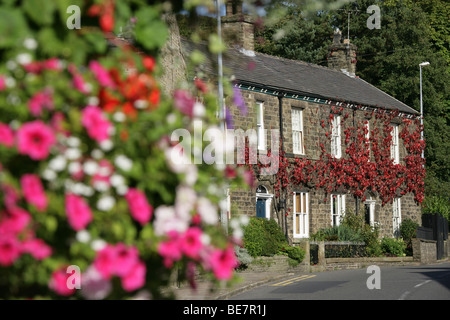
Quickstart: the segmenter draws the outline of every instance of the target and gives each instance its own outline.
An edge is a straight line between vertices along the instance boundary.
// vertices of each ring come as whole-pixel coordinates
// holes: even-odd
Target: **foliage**
[[[239,262],[239,269],[245,269],[253,260],[253,259],[249,254],[246,248],[238,246],[235,246],[235,251],[237,258]]]
[[[304,258],[306,253],[302,248],[294,246],[290,246],[282,249],[282,252],[286,252],[288,257],[293,260],[294,260],[296,264],[297,264],[303,261]]]
[[[404,256],[405,254],[406,245],[403,239],[397,239],[385,237],[381,240],[381,245],[380,243],[381,249],[383,254],[388,255],[400,256]]]
[[[244,233],[243,240],[244,247],[252,257],[261,256],[272,256],[278,253],[281,248],[287,247],[287,242],[282,231],[275,220],[270,219],[270,220],[263,218],[251,217],[249,223],[243,229]]]
[[[217,97],[208,85],[201,82],[184,81],[174,92],[164,92],[160,79],[164,72],[160,55],[169,32],[162,16],[168,6],[150,5],[141,0],[126,1],[103,0],[93,1],[9,1],[0,4],[0,58],[4,63],[0,67],[0,297],[5,299],[44,297],[49,298],[120,299],[131,298],[141,290],[155,298],[164,297],[161,289],[168,284],[172,273],[180,271],[181,277],[193,283],[196,268],[204,270],[215,280],[232,280],[237,261],[232,246],[240,242],[238,230],[229,237],[220,225],[218,211],[220,198],[216,191],[231,183],[244,188],[243,171],[233,167],[227,169],[234,174],[226,176],[222,168],[205,164],[195,165],[188,162],[178,163],[180,148],[169,136],[175,129],[184,128],[192,131],[192,120],[202,120],[204,129],[221,125],[216,117]],[[66,28],[67,9],[70,4],[80,6],[82,29]],[[68,288],[66,268],[71,265],[79,266],[82,276],[82,290]],[[111,36],[129,25],[134,31],[133,45]]]
[[[440,195],[433,195],[435,196],[426,197],[425,200],[423,208],[423,214],[441,214],[441,215],[449,220],[450,216],[450,201],[448,197],[438,196]]]
[[[405,251],[406,255],[411,256],[413,252],[412,251],[412,238],[416,238],[416,231],[419,224],[412,220],[408,218],[405,218],[401,223],[400,228],[400,232],[401,236],[405,243],[406,247]]]
[[[411,239],[415,237],[417,228],[419,224],[412,220],[408,218],[406,218],[401,222],[400,229],[400,233],[402,238],[405,242],[405,243],[409,244],[411,243]]]

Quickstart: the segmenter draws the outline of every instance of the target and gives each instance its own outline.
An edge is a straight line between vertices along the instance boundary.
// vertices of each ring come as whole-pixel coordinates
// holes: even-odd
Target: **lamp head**
[[[420,66],[423,67],[421,66],[426,66],[430,64],[429,62],[423,62],[418,65]]]

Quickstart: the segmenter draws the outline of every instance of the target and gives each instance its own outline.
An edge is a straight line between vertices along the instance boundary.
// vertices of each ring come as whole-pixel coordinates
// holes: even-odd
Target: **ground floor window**
[[[293,211],[293,215],[294,237],[299,238],[305,238],[309,236],[309,219],[308,215],[309,207],[309,197],[307,192],[294,192]]]
[[[339,226],[340,224],[341,217],[344,215],[345,211],[345,195],[339,194],[332,194],[331,199],[331,225],[334,226]]]
[[[374,199],[373,201],[371,197],[365,201],[364,206],[365,221],[367,225],[374,226],[375,206],[376,202]]]
[[[393,201],[393,233],[394,237],[400,237],[400,233],[401,215],[401,202],[400,198],[394,198]]]

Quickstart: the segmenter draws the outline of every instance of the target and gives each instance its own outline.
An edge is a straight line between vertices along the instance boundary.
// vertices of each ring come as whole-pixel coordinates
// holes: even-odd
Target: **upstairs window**
[[[256,102],[257,126],[257,134],[258,150],[265,150],[266,148],[265,134],[264,125],[264,104],[261,100]]]
[[[335,115],[332,121],[331,147],[331,155],[336,158],[341,158],[342,155],[341,150],[341,118],[339,115]]]
[[[392,158],[394,164],[399,164],[399,126],[396,124],[394,124],[391,133],[392,137],[391,148],[391,160]]]
[[[303,110],[298,108],[292,108],[291,113],[292,123],[293,145],[293,153],[296,154],[304,154],[304,141],[303,118]]]

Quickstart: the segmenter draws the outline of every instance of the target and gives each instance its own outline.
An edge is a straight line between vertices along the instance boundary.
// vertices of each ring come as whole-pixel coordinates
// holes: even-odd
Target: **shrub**
[[[299,247],[295,247],[289,246],[291,247],[287,247],[283,250],[287,253],[288,257],[298,262],[304,261],[303,260],[305,256],[305,251]]]
[[[273,256],[282,248],[287,246],[287,242],[281,229],[274,220],[269,220],[262,218],[251,217],[247,226],[244,227],[244,238],[243,236],[244,247],[252,257],[261,256]]]
[[[419,224],[412,220],[408,218],[407,218],[402,221],[402,222],[400,226],[400,232],[406,246],[405,253],[408,255],[412,255],[412,246],[411,239],[415,237],[416,235],[416,230],[419,225]]]
[[[401,239],[397,239],[385,237],[381,240],[381,249],[383,254],[388,255],[403,256],[405,252],[406,246],[405,242]]]
[[[235,246],[235,250],[236,256],[239,262],[239,268],[241,269],[245,269],[253,260],[253,259],[249,254],[247,250],[248,249],[242,248],[244,247]]]

